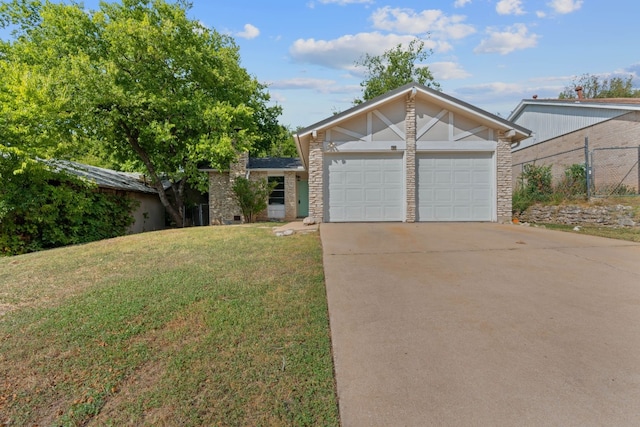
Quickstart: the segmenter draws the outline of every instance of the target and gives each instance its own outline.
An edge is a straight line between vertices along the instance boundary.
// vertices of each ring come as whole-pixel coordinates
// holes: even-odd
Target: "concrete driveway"
[[[321,224],[321,231],[338,396],[343,427],[370,426],[640,426],[640,244],[512,225],[459,223],[433,224],[392,224]]]

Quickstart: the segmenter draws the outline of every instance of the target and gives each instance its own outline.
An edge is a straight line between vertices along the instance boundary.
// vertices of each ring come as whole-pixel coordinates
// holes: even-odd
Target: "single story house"
[[[121,172],[65,160],[52,160],[47,163],[61,170],[95,183],[101,191],[108,192],[131,198],[138,202],[138,206],[132,214],[134,222],[126,232],[130,234],[164,229],[166,221],[165,216],[165,209],[160,200],[157,190],[148,183],[144,176],[138,173]]]
[[[289,221],[308,216],[308,175],[299,158],[284,158],[278,157],[256,158],[249,157],[247,153],[239,154],[238,160],[230,165],[230,169],[222,172],[207,165],[201,165],[200,170],[207,172],[209,177],[209,216],[211,225],[219,225],[243,222],[242,214],[232,191],[234,180],[238,177],[243,177],[251,179],[266,179],[270,182],[275,182],[275,188],[269,197],[267,211],[258,216],[258,220],[285,220]]]
[[[250,159],[245,155],[227,171],[209,170],[211,223],[218,224],[242,221],[230,189],[235,176],[265,176],[280,183],[270,198],[267,217],[288,219],[309,216],[321,222],[414,221],[511,221],[512,208],[511,145],[529,137],[529,130],[448,95],[416,83],[411,83],[300,130],[294,135],[300,159]]]
[[[327,222],[362,221],[511,221],[511,145],[530,136],[528,130],[446,94],[415,83],[411,83],[298,131],[295,137],[304,167],[309,172],[309,215]]]
[[[590,99],[582,98],[580,91],[578,99],[526,99],[521,101],[508,120],[532,130],[532,135],[512,147],[513,175],[516,179],[522,172],[523,166],[534,162],[538,165],[551,165],[554,177],[559,180],[564,174],[564,170],[573,164],[585,164],[587,159],[592,168],[593,184],[614,185],[623,183],[630,187],[638,189],[640,178],[638,163],[640,156],[640,98],[614,98]],[[585,141],[588,141],[587,153],[585,153]]]

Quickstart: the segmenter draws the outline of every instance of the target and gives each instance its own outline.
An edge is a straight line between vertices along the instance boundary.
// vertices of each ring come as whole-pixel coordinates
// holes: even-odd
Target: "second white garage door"
[[[417,194],[417,221],[492,221],[495,202],[494,190],[493,153],[489,152],[471,153],[463,152],[461,153],[420,153],[417,158],[417,178],[418,183]]]
[[[402,153],[384,154],[371,153],[345,154],[325,154],[325,176],[327,180],[325,188],[325,205],[329,222],[391,221],[402,221],[404,217],[403,203],[404,199],[404,181]]]

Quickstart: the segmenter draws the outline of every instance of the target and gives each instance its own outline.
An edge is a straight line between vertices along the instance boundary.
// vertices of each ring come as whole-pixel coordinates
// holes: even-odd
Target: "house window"
[[[272,183],[277,183],[274,189],[271,193],[269,197],[269,202],[268,200],[269,205],[285,205],[285,195],[284,180],[284,176],[273,176],[268,178],[269,183],[273,185]]]

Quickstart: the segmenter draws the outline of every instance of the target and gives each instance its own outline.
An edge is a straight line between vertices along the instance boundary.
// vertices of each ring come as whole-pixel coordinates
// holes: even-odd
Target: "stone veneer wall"
[[[215,171],[209,172],[209,203],[210,225],[220,225],[234,223],[240,223],[244,221],[241,211],[235,199],[232,189],[235,179],[239,176],[245,176],[248,159],[248,153],[243,153],[238,156],[238,160],[230,165],[229,171],[219,172]],[[239,217],[239,221],[233,219]]]
[[[295,220],[297,216],[297,197],[296,184],[297,186],[296,177],[296,171],[285,171],[284,174],[285,183],[284,181],[285,191],[285,220],[290,221]]]
[[[324,172],[323,155],[323,143],[325,136],[324,131],[318,131],[316,138],[311,139],[309,146],[309,164],[308,169],[309,177],[308,181],[309,189],[309,216],[320,222],[323,220],[324,214],[323,193],[324,187],[323,176]]]
[[[406,114],[405,118],[406,136],[405,166],[406,170],[406,216],[405,218],[406,222],[413,223],[416,219],[416,129],[416,110],[415,97],[408,96],[406,103]]]
[[[496,152],[497,160],[497,220],[501,223],[509,223],[512,219],[512,192],[513,188],[512,183],[512,166],[511,145],[509,141],[504,139],[499,134],[498,139]]]
[[[550,223],[574,225],[587,225],[610,226],[614,227],[621,226],[638,226],[638,219],[632,206],[616,205],[594,206],[567,205],[561,206],[552,206],[534,205],[529,208],[518,217],[521,222],[544,223]]]

